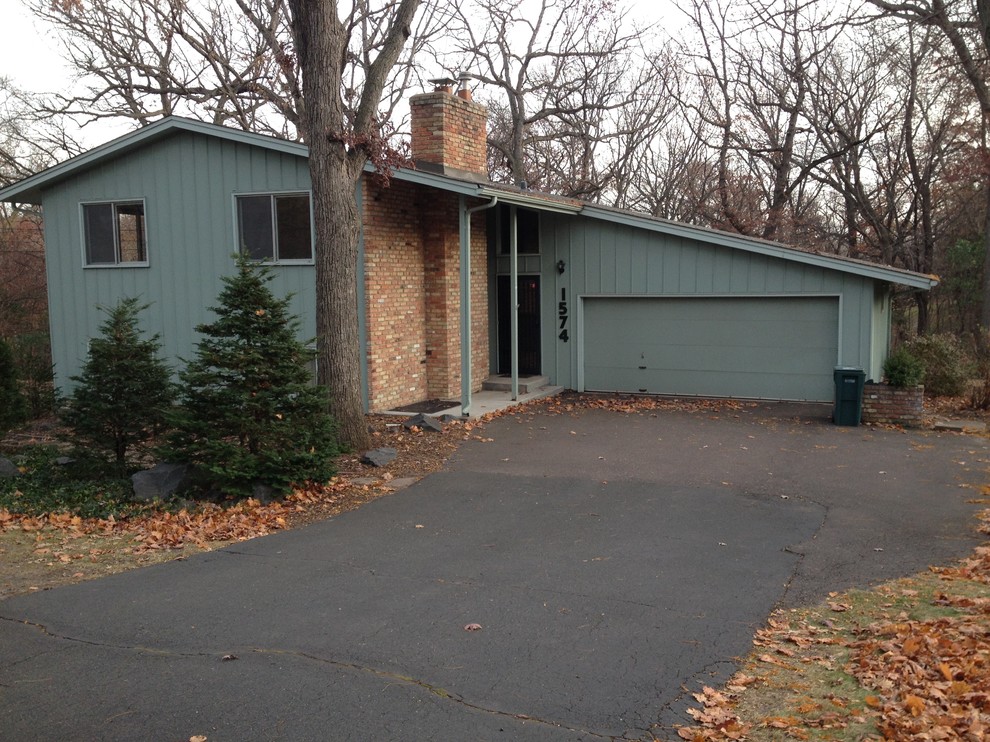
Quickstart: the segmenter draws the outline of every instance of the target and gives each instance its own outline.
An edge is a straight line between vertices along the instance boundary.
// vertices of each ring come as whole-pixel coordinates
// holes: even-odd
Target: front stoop
[[[519,378],[518,393],[522,395],[538,391],[549,384],[549,377],[544,375],[530,375],[526,376],[520,375]],[[489,377],[482,383],[482,390],[489,391],[510,392],[512,385],[511,375],[506,374],[502,374]]]

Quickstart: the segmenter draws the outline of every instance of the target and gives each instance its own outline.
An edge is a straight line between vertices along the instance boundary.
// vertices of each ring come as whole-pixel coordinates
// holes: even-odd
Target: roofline
[[[83,153],[26,178],[0,190],[0,202],[41,204],[41,190],[99,162],[104,159],[118,156],[132,149],[175,132],[184,131],[202,134],[302,157],[308,157],[308,148],[302,144],[177,116],[168,116],[149,125],[127,133]]]
[[[929,290],[940,282],[937,277],[839,256],[804,251],[775,242],[667,220],[611,207],[489,183],[482,183],[411,168],[398,168],[391,175],[397,180],[480,198],[498,197],[501,202],[549,212],[578,215],[674,236],[703,241],[731,248],[925,290]],[[43,189],[99,162],[177,132],[191,132],[300,157],[308,158],[308,147],[299,143],[177,116],[170,116],[121,136],[0,190],[0,202],[40,204]],[[370,162],[364,172],[375,172]]]

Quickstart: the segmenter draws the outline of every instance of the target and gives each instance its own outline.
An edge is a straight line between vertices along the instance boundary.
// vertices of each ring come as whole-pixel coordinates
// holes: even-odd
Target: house
[[[460,399],[469,413],[472,393],[492,374],[541,375],[569,389],[792,400],[832,400],[835,365],[858,366],[878,380],[888,347],[893,287],[927,291],[937,279],[893,268],[788,248],[783,245],[491,183],[485,178],[485,107],[443,89],[411,98],[413,168],[398,170],[385,188],[368,172],[357,193],[362,214],[358,295],[364,396],[368,410],[381,411],[433,398]],[[160,333],[166,355],[173,360],[191,356],[197,323],[209,321],[222,276],[231,274],[235,251],[274,263],[276,292],[291,293],[306,338],[315,336],[313,246],[307,149],[303,145],[171,116],[0,190],[0,201],[41,204],[44,218],[53,353],[58,387],[68,388],[102,319],[96,306],[113,304],[120,296],[137,296],[152,305],[142,317],[147,331]]]

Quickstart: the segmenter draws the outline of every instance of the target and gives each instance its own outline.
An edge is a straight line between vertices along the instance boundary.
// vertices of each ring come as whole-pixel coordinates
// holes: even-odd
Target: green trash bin
[[[836,366],[833,375],[835,386],[835,402],[833,414],[833,421],[836,425],[845,426],[857,426],[861,423],[862,409],[862,400],[866,374],[863,369],[855,367]]]

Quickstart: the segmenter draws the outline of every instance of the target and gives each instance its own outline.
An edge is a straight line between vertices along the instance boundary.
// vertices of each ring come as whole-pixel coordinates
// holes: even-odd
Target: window
[[[255,260],[280,262],[313,261],[313,244],[310,213],[310,200],[308,194],[266,194],[266,195],[237,196],[238,243],[241,253]]]
[[[148,261],[145,221],[145,207],[143,201],[126,201],[89,204],[82,205],[85,252],[85,262],[86,266],[146,265]]]
[[[539,236],[539,212],[523,208],[517,208],[517,255],[536,255],[540,253]],[[511,223],[510,212],[508,206],[501,206],[501,240],[499,246],[499,254],[506,255],[510,254],[510,238]]]

